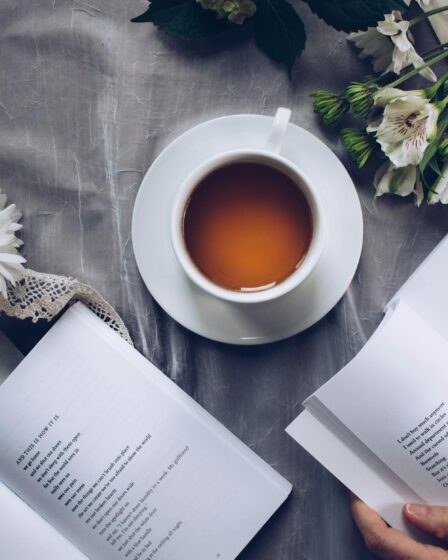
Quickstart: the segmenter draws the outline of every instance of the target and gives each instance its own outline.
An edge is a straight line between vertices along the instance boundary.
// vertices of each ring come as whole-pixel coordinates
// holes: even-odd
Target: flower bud
[[[349,109],[349,105],[343,93],[337,93],[319,90],[312,93],[311,96],[315,99],[313,104],[315,112],[321,116],[325,124],[332,126],[336,124]]]
[[[371,83],[361,82],[353,82],[347,87],[346,95],[352,112],[356,117],[367,118],[374,104],[374,93],[378,90],[377,86]]]
[[[372,153],[376,145],[375,140],[367,132],[353,128],[346,128],[342,130],[342,137],[344,145],[351,156],[357,164],[360,169],[365,165]]]

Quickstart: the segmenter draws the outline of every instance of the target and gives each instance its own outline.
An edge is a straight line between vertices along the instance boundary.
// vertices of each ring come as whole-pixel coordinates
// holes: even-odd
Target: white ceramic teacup
[[[312,183],[303,171],[279,154],[291,113],[288,109],[279,108],[274,121],[274,125],[265,150],[244,149],[228,151],[217,155],[202,163],[189,174],[181,185],[174,200],[171,215],[171,239],[174,251],[181,266],[192,282],[213,296],[236,303],[261,303],[279,298],[299,286],[309,275],[316,265],[322,253],[325,240],[325,221],[321,201]],[[200,271],[191,258],[186,247],[183,230],[183,226],[186,207],[195,188],[210,173],[229,164],[242,161],[247,162],[259,162],[277,169],[291,178],[307,199],[312,214],[313,234],[308,251],[293,273],[288,277],[274,286],[263,289],[236,291],[225,288],[213,282]]]

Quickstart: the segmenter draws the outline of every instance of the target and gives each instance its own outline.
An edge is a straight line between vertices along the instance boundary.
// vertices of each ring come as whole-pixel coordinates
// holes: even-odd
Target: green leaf
[[[285,0],[258,0],[257,5],[257,10],[253,18],[254,30],[256,42],[261,51],[274,61],[287,67],[290,78],[295,61],[304,48],[306,41],[306,34],[303,22],[293,7]]]
[[[177,37],[189,39],[202,39],[211,37],[223,33],[231,27],[226,20],[218,19],[213,11],[203,9],[199,3],[195,0],[151,0],[150,5],[147,11],[139,16],[130,20],[134,22],[151,22],[166,33]]]
[[[390,191],[391,193],[395,193],[399,190],[402,180],[406,173],[407,169],[406,167],[402,167],[397,169],[395,174],[391,182],[390,187]]]
[[[434,157],[429,161],[428,166],[436,175],[436,176],[441,177],[443,174],[439,164],[437,160],[437,157]]]
[[[376,26],[377,22],[383,18],[385,14],[389,13],[393,10],[398,10],[405,11],[409,7],[401,0],[303,0],[308,3],[313,12],[321,18],[328,24],[340,31],[350,32],[352,31],[365,30],[370,26]]]

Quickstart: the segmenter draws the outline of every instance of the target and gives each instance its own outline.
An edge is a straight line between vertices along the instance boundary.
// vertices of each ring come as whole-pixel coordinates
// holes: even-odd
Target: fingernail
[[[422,518],[426,517],[428,513],[428,509],[427,507],[423,505],[413,504],[408,504],[404,507],[406,507],[406,511],[409,515]]]

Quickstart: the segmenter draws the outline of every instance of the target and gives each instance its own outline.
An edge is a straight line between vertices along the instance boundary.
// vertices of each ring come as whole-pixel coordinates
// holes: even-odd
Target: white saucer
[[[159,156],[144,177],[134,208],[132,230],[134,252],[140,272],[149,291],[164,310],[183,326],[207,338],[226,343],[250,345],[272,342],[297,334],[320,320],[339,301],[351,282],[360,258],[363,236],[362,212],[356,190],[345,168],[329,148],[305,129],[289,124],[281,154],[303,169],[319,191],[326,216],[327,230],[327,241],[322,257],[309,277],[297,289],[278,300],[261,304],[237,304],[223,301],[213,297],[192,284],[179,265],[171,245],[170,232],[170,214],[172,201],[177,190],[186,176],[203,161],[221,152],[241,148],[264,149],[273,121],[272,117],[253,115],[236,115],[212,120],[191,129],[172,142]]]

